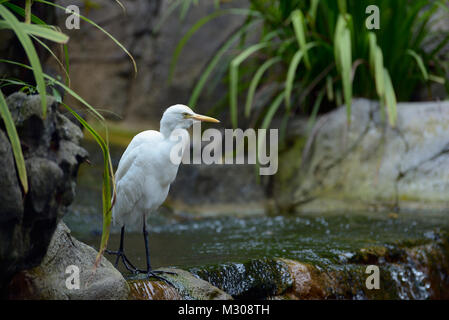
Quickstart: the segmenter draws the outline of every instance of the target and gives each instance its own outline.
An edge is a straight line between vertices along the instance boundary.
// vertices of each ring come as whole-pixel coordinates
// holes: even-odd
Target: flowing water
[[[373,212],[362,212],[358,214],[332,213],[314,214],[295,216],[277,216],[201,218],[185,212],[174,214],[166,210],[162,210],[150,219],[149,232],[150,250],[153,267],[174,266],[187,269],[199,266],[244,262],[250,259],[282,257],[310,263],[319,267],[339,268],[351,263],[354,256],[363,248],[385,246],[411,246],[428,243],[438,238],[440,233],[449,230],[449,220],[446,213],[402,213],[396,214]],[[93,166],[82,165],[77,188],[77,198],[64,219],[74,236],[98,249],[102,228],[100,183],[101,179],[101,158],[92,157],[95,149],[88,145]],[[145,267],[145,258],[143,236],[138,230],[130,230],[125,236],[125,251],[129,259],[141,268]],[[108,247],[115,250],[119,242],[119,229],[114,227]],[[114,148],[112,155],[116,162],[120,157],[122,150]],[[391,275],[398,278],[397,282],[401,282],[401,269]],[[113,257],[108,257],[111,262]]]

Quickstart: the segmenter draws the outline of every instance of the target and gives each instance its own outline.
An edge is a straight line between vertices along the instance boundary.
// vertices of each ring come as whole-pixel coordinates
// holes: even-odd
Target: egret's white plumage
[[[160,131],[150,130],[139,133],[131,141],[121,158],[116,173],[116,200],[112,210],[113,221],[120,226],[139,225],[164,202],[168,194],[170,185],[176,177],[179,165],[174,163],[170,159],[170,153],[174,145],[180,142],[169,138],[175,129],[187,130],[195,121],[219,122],[215,119],[196,114],[188,107],[184,105],[175,105],[168,108],[164,113],[160,123]]]

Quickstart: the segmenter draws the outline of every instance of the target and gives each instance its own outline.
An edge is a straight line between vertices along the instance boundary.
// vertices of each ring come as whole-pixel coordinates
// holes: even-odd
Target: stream
[[[305,214],[298,216],[285,215],[273,216],[241,216],[209,218],[196,216],[187,212],[174,213],[163,207],[160,211],[149,219],[149,239],[152,265],[154,268],[171,266],[191,270],[198,270],[207,266],[243,263],[251,259],[274,258],[287,258],[311,264],[320,268],[336,270],[353,266],[358,263],[353,259],[366,247],[407,247],[427,244],[440,237],[440,233],[449,231],[449,220],[446,213],[415,212],[401,213],[360,212],[356,214],[337,213]],[[92,165],[83,164],[79,172],[76,198],[64,220],[76,238],[98,249],[100,243],[102,222],[101,207],[101,156],[96,145],[88,144],[84,146],[90,151]],[[125,236],[125,251],[128,258],[141,269],[145,267],[145,255],[143,237],[140,231],[131,229]],[[411,294],[405,294],[402,298],[427,298],[428,285],[414,270],[411,275],[397,274],[399,286],[401,281],[418,281]],[[115,226],[112,230],[108,248],[115,251],[118,247],[120,235],[119,228]],[[122,152],[121,148],[112,148],[112,155],[115,167]],[[115,258],[105,255],[112,263]],[[123,265],[120,269],[124,273]]]

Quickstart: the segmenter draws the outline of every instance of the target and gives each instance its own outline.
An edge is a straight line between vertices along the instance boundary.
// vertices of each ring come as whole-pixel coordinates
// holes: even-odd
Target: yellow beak
[[[194,115],[188,117],[200,121],[207,122],[219,123],[220,121],[214,118],[198,114],[194,114]]]

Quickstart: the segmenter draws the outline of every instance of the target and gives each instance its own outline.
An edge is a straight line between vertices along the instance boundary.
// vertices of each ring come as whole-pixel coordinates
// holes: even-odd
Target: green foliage
[[[0,114],[6,128],[7,133],[11,143],[20,181],[25,195],[28,191],[28,185],[25,164],[18,135],[1,89],[6,86],[12,85],[21,87],[21,91],[27,91],[31,94],[40,93],[43,115],[46,115],[47,89],[52,90],[55,97],[83,126],[94,138],[102,150],[104,162],[102,197],[103,209],[103,230],[99,253],[95,263],[96,268],[107,245],[111,221],[111,211],[115,195],[115,186],[113,169],[108,144],[108,133],[104,118],[96,109],[70,88],[69,75],[69,56],[66,44],[69,38],[55,27],[47,25],[44,21],[31,14],[32,0],[25,0],[25,9],[11,3],[7,0],[0,0],[0,29],[11,29],[19,40],[28,58],[30,65],[23,64],[18,62],[0,58],[0,62],[11,64],[32,70],[36,82],[36,86],[26,83],[19,79],[4,78],[0,80]],[[71,108],[62,102],[59,94],[54,88],[55,84],[62,87],[65,91],[86,107],[88,111],[104,125],[106,136],[106,140]],[[32,40],[43,47],[54,57],[65,73],[67,79],[64,83],[44,73]],[[77,16],[100,30],[116,43],[131,59],[135,72],[137,72],[135,60],[122,44],[104,29],[91,20],[81,15]],[[64,53],[64,64],[50,48],[39,38],[63,45]],[[34,0],[38,2],[66,11],[64,7],[45,0]],[[24,24],[18,20],[15,14],[24,18]],[[117,4],[124,8],[120,1],[116,0]]]
[[[20,144],[20,141],[11,115],[2,92],[0,90],[0,114],[5,124],[6,129],[9,139],[11,143],[15,161],[18,172],[19,178],[21,182],[24,194],[28,192],[28,183],[27,179],[25,163]]]
[[[243,114],[248,117],[254,114],[266,126],[274,116],[273,112],[285,114],[284,118],[298,111],[314,118],[322,106],[328,110],[337,107],[344,101],[349,123],[353,96],[379,99],[387,114],[390,125],[395,126],[397,101],[411,100],[417,88],[430,85],[432,81],[445,85],[449,93],[449,86],[444,77],[449,70],[447,53],[442,50],[449,41],[449,35],[436,33],[430,28],[441,19],[448,18],[448,0],[379,0],[374,2],[366,0],[251,0],[245,22],[223,45],[205,69],[193,91],[189,106],[195,106],[205,85],[222,58],[227,52],[231,57],[228,67],[229,73],[223,78],[229,85],[229,106],[232,125],[237,127],[239,110],[238,102],[242,95],[247,95]],[[175,52],[171,70],[172,74],[181,51],[188,39],[201,27],[231,9],[221,9],[203,18],[189,30],[180,42]],[[273,83],[277,84],[277,89],[272,94],[272,99],[263,109],[256,112],[252,106],[257,89]],[[368,30],[364,24],[369,15],[364,11],[371,4],[378,6],[380,30]],[[252,39],[257,38],[256,43],[245,43],[249,33]],[[283,97],[284,109],[279,99],[281,92]],[[243,89],[248,81],[250,85],[247,91]],[[239,73],[239,69],[245,69],[244,75]],[[235,45],[239,38],[241,43]]]

